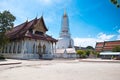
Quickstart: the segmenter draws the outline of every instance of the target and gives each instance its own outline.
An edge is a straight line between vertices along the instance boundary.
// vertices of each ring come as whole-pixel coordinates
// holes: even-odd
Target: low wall
[[[54,56],[54,58],[77,58],[77,55],[74,53],[69,53],[65,54],[61,53],[55,53]]]
[[[24,53],[26,54],[20,53],[19,54],[13,53],[9,54],[11,53],[2,53],[2,55],[3,55],[7,58],[20,59],[39,59],[39,55],[38,54],[34,54]]]

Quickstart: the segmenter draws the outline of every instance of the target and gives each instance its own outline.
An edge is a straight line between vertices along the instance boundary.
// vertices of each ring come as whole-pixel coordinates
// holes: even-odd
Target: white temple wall
[[[43,54],[43,57],[46,58],[52,58],[52,55],[55,51],[53,45],[56,45],[51,43],[53,42],[41,40],[27,39],[25,39],[25,40],[10,42],[12,43],[7,43],[9,44],[5,46],[3,52],[2,50],[3,53],[0,53],[1,54],[2,54],[6,57],[9,58],[24,59],[38,59],[39,58],[39,54],[37,53],[38,51],[38,45],[41,44],[42,48],[41,47],[41,52],[43,52],[43,48],[44,44],[46,48],[45,49],[45,54]],[[33,47],[34,45],[34,49]]]

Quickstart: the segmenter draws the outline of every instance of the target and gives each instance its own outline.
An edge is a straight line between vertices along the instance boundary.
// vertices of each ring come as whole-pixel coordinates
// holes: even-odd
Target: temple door
[[[43,54],[47,53],[46,52],[46,47],[47,46],[43,45]]]
[[[38,45],[38,50],[39,58],[42,58],[41,46],[41,44]]]

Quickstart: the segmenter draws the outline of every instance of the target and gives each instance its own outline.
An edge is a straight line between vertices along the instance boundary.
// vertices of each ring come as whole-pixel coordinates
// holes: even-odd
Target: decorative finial
[[[36,15],[36,20],[38,16],[38,12]]]
[[[27,23],[28,21],[28,16],[26,21]]]
[[[42,11],[41,19],[43,17],[44,13]]]
[[[64,9],[64,15],[66,15],[66,9]]]
[[[64,17],[66,17],[67,16],[66,9],[64,9]]]

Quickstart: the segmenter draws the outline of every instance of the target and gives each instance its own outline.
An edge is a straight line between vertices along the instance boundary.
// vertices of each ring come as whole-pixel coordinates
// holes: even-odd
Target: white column
[[[55,43],[53,43],[53,53],[55,53]]]
[[[53,53],[53,49],[52,42],[50,42],[51,50],[52,55]]]
[[[21,51],[22,54],[24,54],[24,40],[22,40]]]
[[[29,48],[30,44],[29,46],[29,40],[26,40],[26,53],[29,53]]]
[[[27,50],[26,45],[26,41],[24,41],[24,52],[25,54]]]
[[[26,48],[25,52],[28,53],[28,46],[29,48],[28,40],[26,40],[26,46],[25,44]]]
[[[56,41],[55,43],[55,54],[56,52]]]
[[[19,43],[19,53],[22,53],[22,47],[23,43],[22,39]]]

